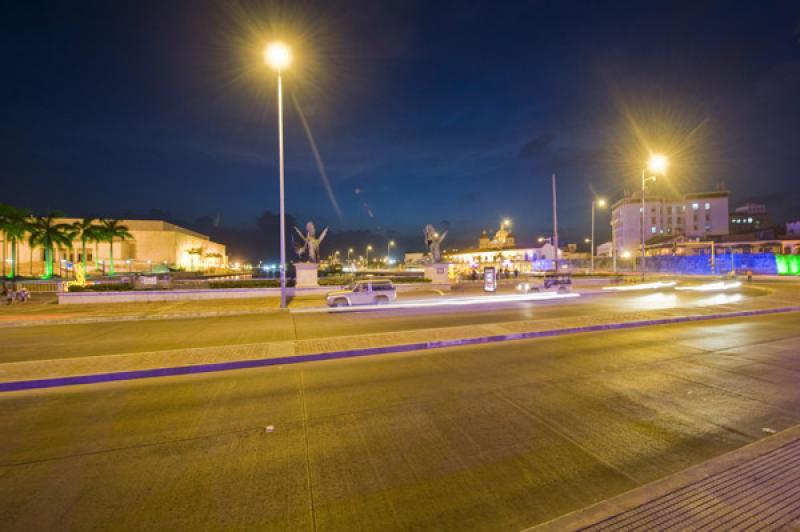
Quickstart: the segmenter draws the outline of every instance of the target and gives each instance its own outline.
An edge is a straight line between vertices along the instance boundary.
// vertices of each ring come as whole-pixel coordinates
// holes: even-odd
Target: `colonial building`
[[[550,269],[555,255],[553,245],[547,242],[536,246],[517,246],[514,235],[508,228],[510,224],[503,222],[495,234],[490,238],[486,230],[482,232],[477,248],[458,250],[452,250],[445,253],[446,260],[452,264],[452,273],[456,275],[461,274],[469,274],[474,271],[480,273],[487,267],[493,267],[499,271],[503,271],[525,273]]]
[[[161,220],[121,220],[120,224],[126,226],[132,238],[123,240],[115,239],[113,243],[113,258],[116,272],[162,270],[167,267],[180,268],[187,270],[205,270],[227,267],[226,245],[211,241],[210,237]],[[26,241],[19,241],[18,246],[18,271],[23,275],[37,275],[43,273],[44,251],[41,247],[31,248]],[[90,242],[86,243],[86,260],[89,273],[108,272],[111,255],[110,243],[106,242]],[[72,248],[56,249],[54,255],[54,269],[57,274],[70,269],[72,264],[81,262],[82,243],[77,236],[72,243]],[[75,223],[77,218],[59,218],[54,223]],[[6,250],[6,261],[10,261],[10,253]]]
[[[642,224],[644,221],[645,240],[659,239],[659,237],[681,235],[691,238],[704,240],[714,236],[725,235],[729,233],[728,191],[717,191],[685,194],[676,198],[671,198],[654,195],[645,196],[644,212],[642,212],[641,195],[634,194],[621,199],[611,206],[612,246],[616,256],[635,256],[640,254]]]

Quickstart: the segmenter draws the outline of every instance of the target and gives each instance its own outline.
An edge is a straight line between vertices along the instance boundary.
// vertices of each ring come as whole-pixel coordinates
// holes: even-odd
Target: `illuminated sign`
[[[497,287],[496,271],[494,267],[486,267],[484,270],[484,290],[487,292],[495,292]]]

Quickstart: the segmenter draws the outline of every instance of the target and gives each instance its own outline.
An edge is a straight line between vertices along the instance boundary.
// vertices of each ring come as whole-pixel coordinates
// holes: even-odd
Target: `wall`
[[[679,256],[666,256],[648,257],[646,263],[647,272],[658,272],[700,275],[707,274],[724,274],[732,271],[730,254],[716,256],[713,272],[710,262],[710,255]],[[775,255],[767,253],[760,254],[733,254],[736,273],[743,274],[751,270],[754,274],[767,275],[789,274],[788,267],[785,273],[780,273],[777,266],[779,258],[782,261],[794,261],[798,256]]]

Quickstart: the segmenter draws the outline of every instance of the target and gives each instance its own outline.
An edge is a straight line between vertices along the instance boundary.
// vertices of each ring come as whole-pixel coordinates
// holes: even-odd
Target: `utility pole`
[[[558,235],[557,212],[557,205],[556,182],[556,175],[552,173],[552,184],[553,206],[553,244],[555,249],[554,252],[554,268],[557,273],[559,270],[559,244]]]

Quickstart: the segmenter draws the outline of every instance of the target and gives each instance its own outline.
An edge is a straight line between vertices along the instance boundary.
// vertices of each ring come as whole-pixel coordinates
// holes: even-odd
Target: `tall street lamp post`
[[[653,154],[650,158],[646,169],[642,168],[641,183],[641,250],[641,277],[644,281],[646,269],[645,240],[645,222],[646,218],[645,203],[646,183],[651,181],[656,182],[656,175],[646,176],[646,170],[649,170],[650,172],[664,174],[668,163],[666,156],[658,154]]]
[[[277,72],[278,110],[279,160],[280,232],[280,285],[281,289],[280,308],[286,308],[286,267],[285,244],[285,221],[284,198],[284,146],[283,123],[282,88],[282,70],[288,67],[291,61],[291,52],[285,44],[278,42],[268,44],[264,53],[266,63]]]
[[[387,245],[387,268],[389,263],[390,257],[390,249],[395,246],[395,242],[392,240],[390,240]]]
[[[366,250],[366,267],[369,268],[369,252],[373,249],[371,245],[367,245]]]
[[[595,207],[605,207],[606,203],[605,199],[600,198],[596,198],[592,201],[591,222],[591,249],[590,268],[593,273],[594,271],[594,260],[596,252],[595,237]]]

